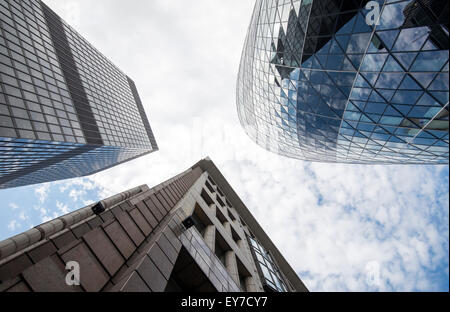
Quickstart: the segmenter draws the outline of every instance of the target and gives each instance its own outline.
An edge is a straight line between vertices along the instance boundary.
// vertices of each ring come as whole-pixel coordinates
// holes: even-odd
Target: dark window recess
[[[232,221],[235,221],[236,219],[234,215],[231,211],[230,209],[226,210],[228,211],[228,214]]]
[[[209,175],[208,178],[208,179],[211,184],[215,186],[217,186],[217,185],[214,181]]]
[[[236,257],[238,273],[239,277],[240,287],[243,292],[247,292],[248,290],[246,284],[246,282],[247,278],[251,277],[251,273],[247,270],[238,257]]]
[[[225,240],[217,230],[216,231],[215,252],[216,256],[217,256],[224,266],[226,269],[226,256],[225,256],[227,251],[231,251],[232,250],[230,246],[227,244]]]
[[[225,256],[225,252],[226,252],[218,243],[216,240],[215,251],[215,253],[224,266],[226,266]]]
[[[216,197],[217,201],[221,207],[225,207],[225,204],[220,197],[221,196],[218,196]]]
[[[226,203],[228,206],[228,207],[232,208],[233,207],[231,203],[230,203],[228,199],[226,199]]]
[[[221,196],[226,196],[224,194],[218,186],[217,191]]]
[[[192,217],[194,221],[194,225],[195,227],[202,236],[204,235],[206,228],[206,226],[196,214],[192,215]]]
[[[214,204],[213,200],[211,198],[205,190],[203,189],[201,193],[201,196],[202,198],[208,206],[208,207],[212,205],[213,204]]]
[[[180,252],[164,292],[215,292],[217,291],[208,278],[203,272],[186,249],[183,247]]]
[[[218,220],[219,220],[222,225],[224,225],[227,220],[226,218],[219,208],[217,208],[216,211],[216,216]]]
[[[205,181],[205,184],[208,189],[211,193],[214,193],[215,191],[211,185],[208,181]]]
[[[234,230],[233,226],[231,226],[231,231],[233,240],[236,242],[237,245],[238,243],[241,239],[241,238],[238,233]]]
[[[209,218],[199,206],[197,203],[194,209],[193,215],[191,216],[194,221],[194,225],[200,234],[203,236],[207,227],[212,224],[211,220]]]
[[[247,292],[247,288],[245,282],[245,277],[243,277],[240,273],[239,275],[240,287],[243,292]]]

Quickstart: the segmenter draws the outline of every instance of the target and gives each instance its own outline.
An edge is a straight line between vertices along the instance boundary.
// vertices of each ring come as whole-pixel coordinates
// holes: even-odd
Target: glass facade
[[[88,175],[157,150],[157,146],[134,82],[107,59],[41,1],[36,0],[18,1],[7,0],[0,3],[0,188],[14,187]]]
[[[279,270],[277,266],[274,262],[271,256],[258,241],[254,238],[248,237],[250,247],[256,264],[260,273],[261,280],[264,286],[269,286],[270,290],[278,292],[286,292],[288,291],[284,281]]]
[[[326,0],[257,0],[243,50],[237,85],[237,103],[239,119],[247,134],[262,147],[285,156],[311,161],[351,163],[448,164],[449,132],[448,2],[441,0],[374,1]]]

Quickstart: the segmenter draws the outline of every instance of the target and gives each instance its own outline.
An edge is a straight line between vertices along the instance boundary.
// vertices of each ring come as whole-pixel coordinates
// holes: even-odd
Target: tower
[[[0,188],[15,187],[89,175],[152,152],[158,148],[134,82],[89,43],[41,1],[2,1],[0,19]]]

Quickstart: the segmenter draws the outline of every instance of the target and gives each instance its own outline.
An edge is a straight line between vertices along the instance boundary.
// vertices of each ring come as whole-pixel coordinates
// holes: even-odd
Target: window
[[[231,220],[234,221],[236,220],[235,216],[233,214],[230,209],[227,209],[228,214]]]
[[[283,292],[287,291],[287,288],[280,272],[277,266],[273,260],[271,255],[265,249],[255,238],[249,237],[248,238],[254,259],[254,260],[258,268],[264,285],[270,287],[263,287],[267,290],[274,291]]]
[[[235,230],[231,224],[231,229],[232,237],[236,244],[238,244],[238,243],[241,239],[241,238],[237,232]]]
[[[203,189],[201,193],[201,196],[203,200],[204,200],[208,207],[214,204],[213,200],[211,198],[205,190]]]
[[[220,188],[217,188],[217,192],[222,196],[225,196],[223,192],[222,192]]]
[[[208,217],[198,204],[196,203],[192,217],[195,223],[195,227],[202,236],[204,235],[206,228],[210,225],[212,225],[212,223]]]
[[[247,278],[251,278],[251,275],[242,263],[238,257],[236,257],[237,269],[238,269],[239,281],[240,287],[243,292],[247,292],[248,290],[246,284],[246,282]]]
[[[214,193],[215,191],[211,185],[208,181],[205,181],[205,184],[208,189],[211,193]]]
[[[225,207],[225,204],[220,197],[221,196],[217,196],[216,199],[219,204],[221,207]]]
[[[226,217],[224,215],[220,209],[218,207],[216,210],[216,216],[218,220],[219,220],[222,225],[224,225],[227,221]]]
[[[226,251],[224,245],[220,243],[219,242],[218,238],[217,240],[218,232],[216,232],[215,253],[216,255],[225,267],[226,267],[226,262],[225,255]]]
[[[208,178],[208,179],[211,184],[215,186],[217,185],[214,181],[209,175]]]

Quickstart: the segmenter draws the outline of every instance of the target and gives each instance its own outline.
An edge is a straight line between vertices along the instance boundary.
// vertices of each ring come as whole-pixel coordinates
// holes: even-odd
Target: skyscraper
[[[150,189],[144,185],[116,195],[36,227],[0,243],[0,292],[25,291],[45,292],[49,291],[128,292],[176,292],[185,291],[224,292],[255,291],[280,292],[309,291],[211,160],[207,158],[175,177]],[[79,270],[79,286],[66,282],[66,278],[76,266]]]
[[[134,82],[106,58],[42,2],[37,0],[23,1],[7,1],[0,2],[0,188],[14,187],[89,175],[154,151],[158,148]]]
[[[354,1],[332,0],[295,0],[291,1],[257,0],[243,51],[237,85],[237,105],[240,121],[248,135],[262,147],[285,156],[312,161],[375,164],[449,164],[449,121],[448,48],[449,44],[448,21],[448,2],[436,0],[378,1]]]

